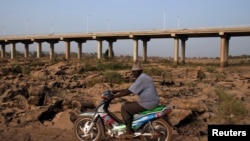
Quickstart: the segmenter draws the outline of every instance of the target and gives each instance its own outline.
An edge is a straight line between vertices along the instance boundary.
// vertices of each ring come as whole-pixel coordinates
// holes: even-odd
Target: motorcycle
[[[111,103],[113,94],[112,91],[107,90],[102,93],[102,99],[100,103],[93,112],[85,112],[80,114],[74,124],[74,132],[77,138],[81,141],[99,141],[106,137],[116,138],[120,138],[122,134],[126,133],[126,126],[123,121],[113,114],[108,110],[110,103]],[[173,128],[167,116],[173,111],[172,107],[160,105],[152,110],[147,110],[143,112],[134,115],[133,117],[132,128],[134,132],[133,138],[140,138],[146,141],[172,141],[172,136]]]

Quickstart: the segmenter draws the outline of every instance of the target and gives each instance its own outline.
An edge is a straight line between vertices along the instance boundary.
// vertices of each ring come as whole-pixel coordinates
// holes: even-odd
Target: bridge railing
[[[223,26],[205,27],[198,27],[192,28],[194,27],[188,28],[174,28],[168,29],[170,28],[162,29],[146,29],[124,30],[120,30],[98,31],[80,32],[73,32],[55,33],[49,33],[31,34],[12,34],[0,35],[0,40],[3,40],[9,37],[14,38],[21,38],[19,37],[26,38],[27,36],[27,39],[32,37],[45,36],[60,36],[75,35],[79,34],[80,35],[88,35],[101,34],[124,33],[142,32],[159,31],[167,31],[172,32],[170,31],[187,30],[205,30],[228,29],[246,28],[250,28],[250,24],[246,24],[242,25],[227,25]]]

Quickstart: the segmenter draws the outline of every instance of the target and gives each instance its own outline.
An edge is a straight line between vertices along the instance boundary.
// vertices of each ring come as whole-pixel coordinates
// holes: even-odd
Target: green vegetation
[[[33,67],[38,66],[44,66],[46,64],[38,59],[33,59],[33,60],[29,62],[29,66],[35,66]]]
[[[157,67],[152,67],[144,69],[144,72],[151,76],[161,76],[164,72],[165,70],[163,68]]]
[[[210,66],[206,67],[206,71],[210,73],[212,73],[216,70],[214,69],[216,68]]]
[[[29,75],[30,73],[33,69],[35,67],[40,66],[38,67],[45,65],[45,63],[40,61],[39,59],[31,59],[33,60],[28,60],[23,64],[17,63],[19,62],[14,62],[12,66],[11,64],[12,67],[8,69],[6,67],[5,75],[10,74],[8,73],[17,74]]]
[[[91,87],[98,83],[103,83],[104,82],[103,78],[99,77],[93,77],[93,78],[86,82],[87,87]]]
[[[104,62],[98,62],[96,63],[91,63],[93,64],[87,63],[86,62],[83,66],[83,67],[80,68],[78,72],[79,74],[83,74],[84,72],[93,71],[102,71],[113,70],[117,70],[130,69],[131,67],[131,65],[126,63],[112,62],[102,63]]]
[[[247,114],[248,112],[244,104],[238,99],[237,99],[234,97],[225,93],[223,90],[219,89],[217,89],[216,92],[219,98],[219,105],[218,110],[216,114],[217,114],[217,119],[223,119],[225,120],[223,124],[225,123],[227,124],[231,124],[240,123],[240,120],[244,118]]]
[[[31,69],[30,65],[25,65],[21,67],[22,74],[28,75],[29,73],[30,75]]]
[[[119,73],[112,71],[108,71],[103,74],[104,76],[105,81],[107,81],[109,83],[113,83],[120,84],[124,82],[125,82],[121,75]]]
[[[22,67],[20,65],[16,65],[12,67],[11,72],[14,74],[22,73]]]

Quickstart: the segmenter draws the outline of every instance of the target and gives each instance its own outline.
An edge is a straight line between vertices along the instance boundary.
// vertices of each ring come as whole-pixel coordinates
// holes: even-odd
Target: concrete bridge
[[[23,43],[25,51],[24,52],[24,56],[26,59],[29,55],[29,44],[37,43],[37,58],[41,58],[42,42],[48,42],[50,45],[50,59],[54,58],[54,45],[60,41],[64,41],[66,50],[65,51],[65,58],[70,60],[70,42],[74,41],[78,43],[78,59],[82,59],[82,44],[89,40],[96,40],[98,43],[97,59],[102,59],[102,42],[106,40],[109,44],[109,57],[113,57],[112,50],[113,52],[113,42],[124,39],[130,39],[134,41],[133,61],[138,61],[138,42],[140,39],[143,43],[143,61],[147,61],[147,42],[154,38],[173,38],[174,42],[174,61],[177,65],[179,62],[179,41],[181,41],[181,62],[185,64],[185,55],[186,41],[190,38],[212,37],[216,37],[220,38],[220,66],[223,67],[229,66],[228,65],[229,41],[231,37],[250,36],[250,27],[232,27],[228,28],[205,28],[189,29],[167,30],[159,30],[137,31],[109,32],[78,33],[76,34],[59,34],[37,35],[9,36],[0,37],[1,53],[1,58],[4,58],[6,53],[5,48],[6,45],[10,44],[11,48],[11,59],[15,59],[16,55],[16,43]]]

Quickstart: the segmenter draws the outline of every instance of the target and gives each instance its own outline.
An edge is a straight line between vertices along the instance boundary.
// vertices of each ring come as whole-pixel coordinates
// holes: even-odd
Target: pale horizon
[[[47,0],[39,1],[27,0],[23,1],[15,0],[1,0],[0,11],[0,16],[1,20],[0,27],[0,36],[17,35],[47,34],[74,33],[103,32],[139,30],[151,30],[174,29],[203,28],[226,27],[250,26],[250,20],[249,16],[250,10],[250,0],[244,0],[238,1],[232,0],[213,0],[207,1],[187,0],[160,0],[150,1],[138,0],[134,1],[124,0],[110,0],[106,1],[90,0],[74,0],[70,1],[66,0]],[[186,42],[186,57],[220,57],[220,38],[189,38]],[[148,43],[148,56],[168,57],[173,55],[174,50],[173,39],[151,39]],[[229,55],[233,56],[250,55],[250,37],[231,37],[229,43]],[[133,55],[133,40],[117,40],[113,45],[113,49],[116,54]],[[88,41],[83,44],[83,53],[97,52],[97,41]],[[63,52],[65,43],[61,41],[55,45],[55,52]],[[71,52],[76,52],[77,46],[76,42],[71,42]],[[43,43],[42,51],[49,51],[49,44]],[[24,46],[18,42],[16,49],[20,51],[24,50]],[[108,43],[103,41],[103,54],[108,47]],[[139,40],[139,56],[142,56],[142,44]],[[36,44],[30,44],[30,51],[36,51]],[[6,51],[10,51],[10,48],[7,44]]]

